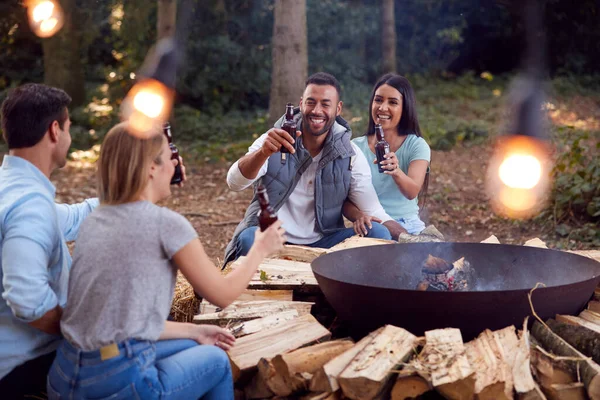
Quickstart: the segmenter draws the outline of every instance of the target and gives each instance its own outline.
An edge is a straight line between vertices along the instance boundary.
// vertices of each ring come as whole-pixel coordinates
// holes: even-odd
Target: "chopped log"
[[[357,236],[355,235],[345,240],[329,249],[328,248],[328,252],[332,252],[341,250],[360,247],[377,245],[386,244],[393,244],[398,242],[393,240],[377,239]]]
[[[535,381],[532,375],[531,358],[531,348],[529,340],[528,323],[528,318],[524,319],[523,329],[519,332],[518,345],[515,350],[508,350],[507,342],[512,342],[512,339],[507,340],[508,335],[500,339],[504,349],[506,357],[512,364],[512,371],[513,383],[515,391],[519,400],[545,400],[546,398]],[[514,355],[514,361],[511,359]]]
[[[548,389],[547,394],[547,398],[551,400],[586,400],[587,397],[584,384],[580,382],[572,382],[574,383],[560,384],[554,384]]]
[[[209,324],[225,326],[227,323],[245,321],[253,319],[260,318],[284,311],[293,309],[297,311],[300,316],[310,313],[311,308],[314,303],[308,302],[282,301],[252,301],[248,302],[236,302],[219,312],[204,314],[199,314],[194,316],[193,323]]]
[[[236,338],[242,337],[251,334],[256,333],[263,330],[272,328],[282,323],[299,317],[298,310],[292,309],[264,317],[239,323],[236,324],[230,327],[231,332],[235,335]]]
[[[594,299],[600,301],[600,287],[597,287],[595,290],[593,295]]]
[[[298,400],[342,400],[343,397],[340,391],[337,392],[331,393],[324,392],[326,393],[310,393],[304,396],[300,397],[300,399]]]
[[[334,392],[340,389],[337,378],[351,361],[362,351],[383,328],[382,327],[366,336],[353,346],[329,361],[321,368],[315,372],[309,386],[309,389],[314,392]]]
[[[578,360],[570,360],[566,362],[572,371],[580,371],[582,379],[589,397],[593,400],[600,399],[600,366],[591,360],[587,358],[560,337],[537,321],[533,324],[532,333],[536,338],[546,349],[559,356],[571,357]]]
[[[293,301],[293,290],[245,290],[232,304],[250,301]],[[199,312],[201,314],[205,314],[219,312],[224,309],[212,304],[205,299],[203,299],[200,305]]]
[[[512,387],[512,374],[510,366],[505,359],[502,345],[499,339],[500,335],[496,335],[491,331],[486,329],[475,339],[465,345],[466,356],[471,366],[475,372],[475,384],[474,389],[476,397],[481,400],[488,399],[504,399],[508,400],[513,398]],[[510,327],[515,340],[517,339],[514,333],[514,327]],[[501,335],[508,336],[504,331]]]
[[[418,374],[430,382],[435,389],[448,399],[470,399],[474,398],[475,372],[471,367],[466,356],[461,334],[459,329],[453,328],[447,328],[424,332],[426,343],[418,357],[411,363],[411,367],[415,369]]]
[[[598,313],[600,314],[600,301],[590,301],[588,304],[588,305],[587,309],[593,312]]]
[[[540,239],[536,237],[525,242],[524,245],[524,246],[541,248],[548,248],[545,242]]]
[[[337,378],[345,396],[354,399],[366,400],[375,398],[385,387],[394,374],[389,372],[402,362],[407,360],[415,352],[417,337],[404,329],[387,324],[382,330],[378,332],[362,351],[357,354]]]
[[[305,262],[310,263],[316,258],[323,254],[327,254],[327,249],[296,245],[284,245],[284,248],[273,257],[274,258],[294,261]]]
[[[265,359],[261,359],[258,365],[259,370],[265,378],[267,387],[275,394],[281,396],[288,396],[299,391],[304,391],[308,389],[308,384],[314,373],[324,366],[323,365],[335,357],[352,347],[355,344],[350,340],[334,340],[336,341],[326,342],[303,348],[287,353],[278,355],[271,359],[270,362]]]
[[[271,329],[261,331],[257,333],[243,337],[237,340],[235,346],[229,352],[234,380],[238,380],[241,374],[255,369],[260,359],[265,358],[269,359],[279,354],[284,353],[326,339],[330,337],[330,332],[324,327],[311,315],[307,314],[278,325]]]
[[[585,320],[598,325],[600,326],[600,314],[589,310],[583,310],[580,314],[579,316]]]
[[[293,290],[255,290],[247,289],[235,300],[240,301],[257,301],[264,300],[293,301]]]
[[[422,268],[423,273],[436,274],[442,274],[450,271],[454,266],[447,261],[441,258],[432,256],[430,253],[427,258],[424,262]]]
[[[391,400],[404,400],[416,398],[432,389],[429,382],[412,370],[408,369],[409,370],[401,370],[395,382],[391,392]]]
[[[279,290],[292,290],[302,292],[320,292],[318,285],[309,262],[304,262],[294,261],[279,259],[265,259],[260,265],[249,283],[249,289],[260,290],[258,289]],[[244,255],[231,264],[231,269],[235,270],[245,261]]]
[[[600,334],[587,328],[580,326],[566,324],[550,319],[546,323],[552,330],[555,333],[572,346],[586,356],[591,357],[594,362],[600,363]]]
[[[546,394],[551,389],[552,385],[561,384],[573,383],[577,381],[577,377],[566,363],[565,361],[553,359],[544,352],[537,345],[531,349],[531,359],[532,371],[543,390]]]
[[[579,317],[567,315],[556,315],[556,320],[563,323],[572,325],[581,326],[591,330],[595,332],[600,333],[600,326],[596,324]]]
[[[270,398],[274,396],[274,394],[269,388],[266,383],[266,378],[263,374],[260,369],[259,369],[252,379],[249,384],[245,385],[244,390],[245,397],[249,400],[258,399]]]
[[[496,236],[494,235],[492,235],[486,239],[480,242],[483,243],[496,244],[500,244],[500,242]]]

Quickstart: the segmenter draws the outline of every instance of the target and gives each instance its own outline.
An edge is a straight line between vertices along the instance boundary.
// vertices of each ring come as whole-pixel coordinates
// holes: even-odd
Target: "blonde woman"
[[[208,258],[191,224],[183,216],[155,204],[170,195],[170,182],[175,166],[167,143],[161,132],[152,133],[146,140],[129,135],[127,123],[121,123],[110,130],[103,143],[98,165],[100,207],[90,215],[81,228],[74,255],[74,261],[69,283],[69,297],[61,321],[61,329],[65,339],[59,349],[48,378],[48,398],[119,399],[141,398],[146,399],[233,399],[233,385],[228,357],[224,351],[234,344],[234,337],[226,330],[216,327],[166,321],[172,299],[177,269],[181,271],[198,293],[217,306],[225,307],[238,297],[245,288],[263,258],[280,249],[286,240],[280,223],[276,223],[263,233],[259,232],[243,266],[224,277]]]

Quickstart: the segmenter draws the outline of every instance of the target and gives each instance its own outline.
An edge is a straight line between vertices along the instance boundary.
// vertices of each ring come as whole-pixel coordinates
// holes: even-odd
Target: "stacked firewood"
[[[204,301],[194,322],[219,324],[230,328],[238,338],[235,347],[229,352],[238,399],[276,398],[281,399],[404,399],[419,398],[478,399],[600,399],[600,287],[596,290],[595,297],[579,316],[559,315],[545,322],[535,320],[529,332],[527,320],[519,330],[512,326],[496,331],[486,330],[474,339],[465,343],[459,329],[450,328],[428,331],[420,338],[400,327],[385,325],[356,342],[345,338],[332,340],[330,332],[311,315],[312,301],[293,301],[297,295],[319,291],[308,263],[323,251],[291,246],[275,260],[264,261],[246,292],[231,306],[220,309]],[[363,238],[341,244],[339,249],[374,243]],[[538,240],[527,245],[544,246]],[[600,254],[591,253],[586,255],[597,258]]]

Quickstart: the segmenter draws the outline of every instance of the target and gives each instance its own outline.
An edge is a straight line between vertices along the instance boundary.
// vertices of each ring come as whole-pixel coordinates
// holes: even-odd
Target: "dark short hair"
[[[417,115],[416,104],[416,99],[413,88],[407,78],[399,75],[388,73],[379,79],[373,88],[369,104],[369,118],[368,122],[367,135],[373,135],[375,132],[375,125],[371,111],[376,91],[381,86],[386,84],[398,90],[402,96],[402,114],[401,119],[398,125],[398,135],[414,134],[419,137],[422,137]]]
[[[305,83],[306,88],[309,84],[322,85],[326,85],[333,86],[336,90],[338,95],[338,99],[341,98],[341,88],[339,83],[337,79],[332,75],[328,73],[322,72],[318,72],[308,77]]]
[[[71,102],[71,97],[63,90],[41,84],[25,84],[10,91],[2,104],[1,111],[3,136],[8,145],[9,149],[27,148],[36,145],[42,138],[54,121],[58,121],[60,128],[63,129],[64,124],[68,118],[68,106]]]

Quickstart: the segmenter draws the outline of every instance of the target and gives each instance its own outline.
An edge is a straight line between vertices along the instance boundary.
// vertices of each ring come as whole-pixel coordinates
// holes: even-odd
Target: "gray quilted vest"
[[[348,124],[342,117],[338,117],[327,135],[322,152],[315,179],[315,207],[317,231],[325,235],[333,233],[344,228],[342,213],[342,207],[349,193],[351,178],[351,160],[355,154],[350,141],[352,134]],[[289,154],[285,164],[281,164],[281,156],[279,152],[273,154],[268,160],[268,168],[266,173],[261,179],[263,184],[266,188],[270,202],[275,211],[279,210],[294,190],[301,176],[312,162],[312,157],[302,144],[302,135],[294,143],[296,154]],[[237,239],[240,233],[247,228],[258,225],[257,213],[260,209],[256,192],[258,181],[253,184],[254,196],[245,214],[244,218],[236,228],[233,238],[229,243],[225,251],[223,267],[237,255]],[[296,108],[295,118],[301,131],[301,115]],[[281,127],[284,117],[276,122],[275,127]]]

